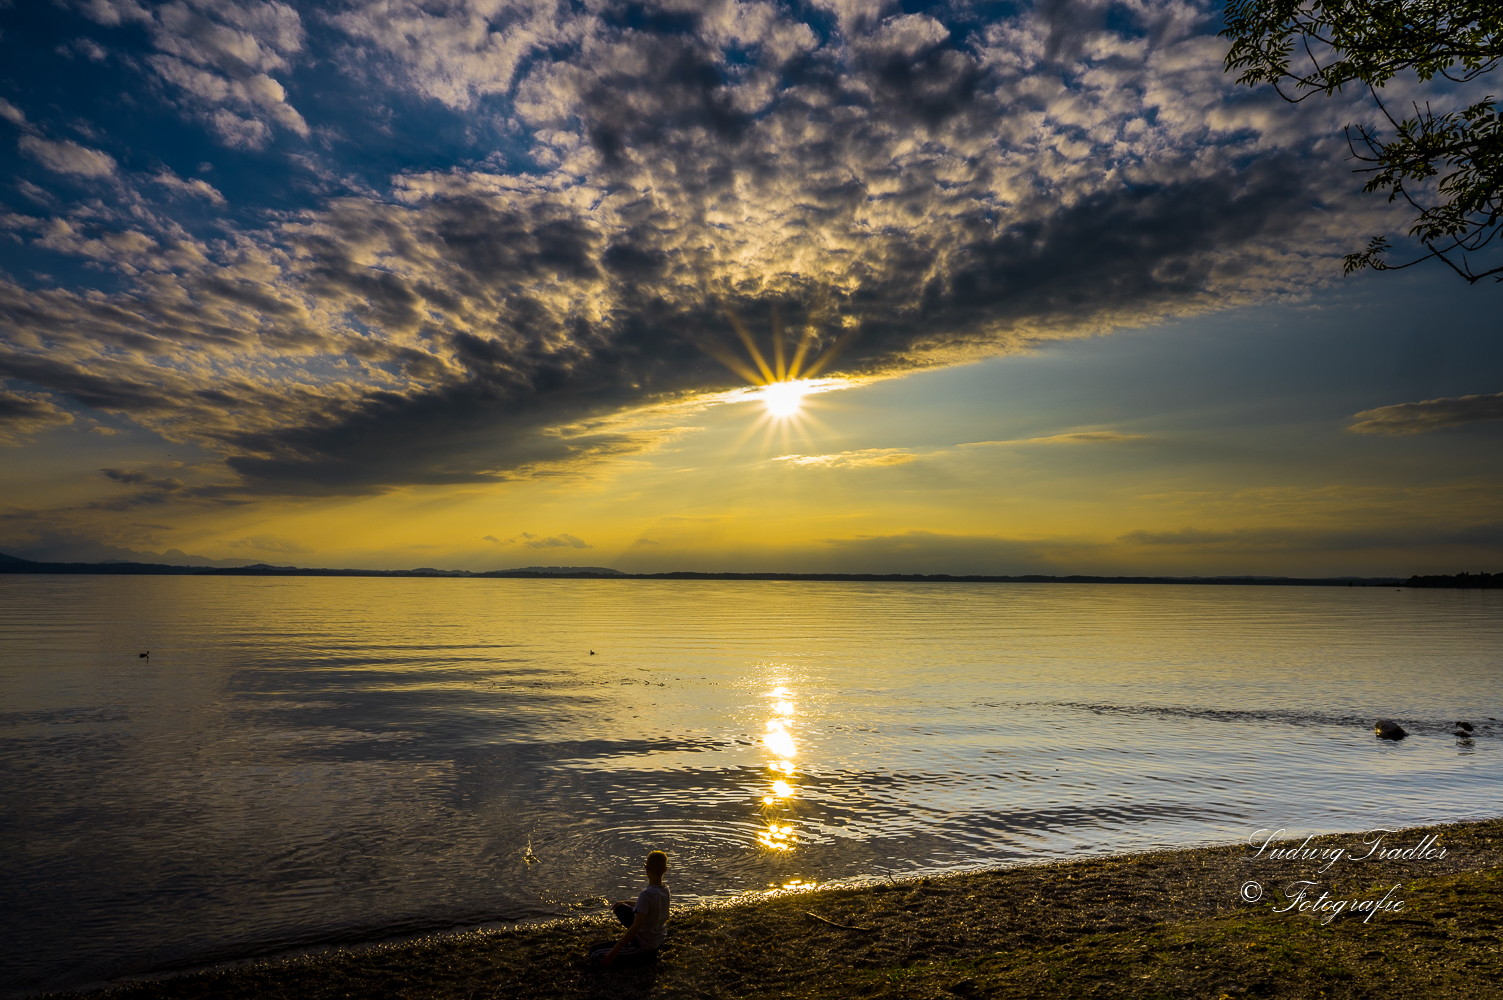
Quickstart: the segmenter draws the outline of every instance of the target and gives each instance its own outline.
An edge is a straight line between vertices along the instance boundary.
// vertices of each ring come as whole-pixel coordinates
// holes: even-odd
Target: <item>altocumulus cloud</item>
[[[1313,259],[1347,248],[1331,234],[1365,229],[1344,168],[1325,165],[1347,106],[1335,101],[1297,117],[1274,98],[1236,91],[1222,72],[1215,6],[1175,0],[1123,4],[1053,3],[991,17],[949,2],[919,11],[876,2],[762,3],[347,2],[334,10],[281,2],[91,0],[70,6],[98,49],[125,55],[97,65],[149,81],[145,93],[225,147],[261,151],[314,196],[304,207],[257,210],[225,185],[183,180],[151,156],[119,152],[151,144],[151,135],[106,136],[91,147],[60,139],[45,107],[0,106],[35,162],[90,195],[34,199],[0,218],[15,241],[86,265],[99,283],[0,282],[0,376],[24,391],[35,414],[92,407],[219,453],[227,474],[217,493],[152,487],[156,495],[370,493],[405,485],[496,481],[556,471],[657,447],[666,431],[634,426],[622,414],[735,386],[737,379],[707,358],[732,338],[726,309],[765,330],[772,314],[844,348],[830,374],[893,374],[1307,287]],[[413,132],[432,108],[480,128],[445,162],[402,169],[403,143],[377,151],[398,169],[378,187],[348,179],[370,150],[353,148],[329,94]],[[296,74],[315,71],[320,104]],[[186,210],[220,216],[190,227]]]
[[[284,86],[270,74],[289,69],[304,45],[303,21],[297,9],[280,2],[231,2],[227,0],[183,0],[154,4],[130,0],[85,0],[73,4],[81,15],[104,27],[144,28],[153,49],[142,59],[155,83],[165,86],[175,103],[206,124],[226,146],[254,149],[266,146],[276,125],[307,138],[310,130],[299,112],[289,104]]]

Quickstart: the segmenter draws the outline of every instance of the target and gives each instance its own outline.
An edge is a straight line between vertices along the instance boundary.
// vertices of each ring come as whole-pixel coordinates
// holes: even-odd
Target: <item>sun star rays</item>
[[[792,446],[794,434],[805,444],[811,444],[810,428],[826,430],[810,411],[811,397],[856,384],[853,380],[837,377],[819,377],[819,373],[829,366],[854,334],[854,326],[822,346],[814,322],[806,324],[796,344],[790,345],[778,310],[772,310],[771,352],[765,352],[742,319],[727,309],[725,314],[745,350],[744,359],[720,343],[706,348],[720,362],[751,384],[749,388],[730,394],[731,400],[761,401],[763,411],[731,447],[734,453],[760,432],[764,451],[779,443],[785,450]]]

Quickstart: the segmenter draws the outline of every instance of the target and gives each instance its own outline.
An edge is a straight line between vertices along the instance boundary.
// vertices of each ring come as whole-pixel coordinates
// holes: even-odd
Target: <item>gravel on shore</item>
[[[115,986],[106,993],[67,995],[130,1000],[346,1000],[352,998],[487,1000],[494,998],[804,998],[1103,997],[1228,999],[1241,997],[1420,998],[1456,991],[1475,998],[1503,997],[1503,819],[1385,833],[1379,850],[1409,850],[1409,856],[1336,861],[1306,854],[1274,859],[1273,850],[1302,847],[1302,840],[1273,842],[1261,852],[1247,844],[1095,858],[843,888],[780,892],[737,903],[678,912],[670,922],[670,937],[655,963],[604,971],[586,960],[588,947],[615,937],[615,923],[608,916],[335,951],[288,960],[258,962]],[[1368,853],[1360,833],[1312,838],[1303,850]],[[1333,900],[1387,901],[1382,909],[1329,913]],[[1300,882],[1308,904],[1327,892],[1325,912],[1297,905]]]

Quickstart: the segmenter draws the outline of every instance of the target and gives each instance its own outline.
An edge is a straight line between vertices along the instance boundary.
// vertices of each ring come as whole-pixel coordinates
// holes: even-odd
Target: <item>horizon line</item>
[[[670,571],[630,573],[607,567],[526,567],[485,571],[447,570],[428,567],[409,569],[373,569],[282,566],[260,563],[237,567],[185,565],[114,560],[98,562],[44,562],[0,553],[0,573],[111,575],[325,576],[562,579],[657,579],[843,582],[918,582],[1117,583],[1366,586],[1427,586],[1472,583],[1487,590],[1503,586],[1503,574],[1461,572],[1449,575],[1299,577],[1243,574],[1200,576],[1070,574],[878,573],[807,572]]]

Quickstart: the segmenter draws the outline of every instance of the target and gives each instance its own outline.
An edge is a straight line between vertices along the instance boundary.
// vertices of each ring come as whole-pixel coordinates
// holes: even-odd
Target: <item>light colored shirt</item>
[[[641,891],[634,907],[634,913],[646,915],[646,924],[636,937],[640,947],[644,949],[656,949],[662,945],[666,936],[666,923],[669,915],[670,893],[666,887],[649,885]]]

